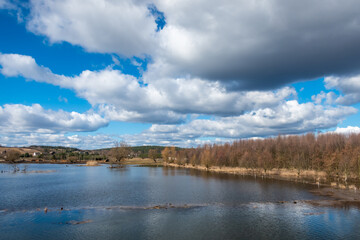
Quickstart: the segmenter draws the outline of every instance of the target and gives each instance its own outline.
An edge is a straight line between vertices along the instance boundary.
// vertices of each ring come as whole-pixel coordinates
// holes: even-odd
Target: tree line
[[[208,168],[212,166],[225,167],[241,167],[255,169],[262,169],[265,171],[276,168],[279,169],[289,169],[325,171],[330,177],[342,179],[346,181],[350,178],[355,179],[360,179],[360,134],[347,134],[349,135],[331,133],[317,134],[309,133],[305,135],[279,136],[274,138],[258,139],[238,140],[231,143],[219,144],[207,144],[196,148],[180,149],[178,150],[173,147],[167,147],[162,152],[164,162],[182,165],[187,164],[204,166]]]

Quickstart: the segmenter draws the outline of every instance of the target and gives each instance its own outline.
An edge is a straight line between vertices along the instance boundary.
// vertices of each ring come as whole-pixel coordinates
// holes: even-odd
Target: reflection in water
[[[134,239],[270,239],[312,239],[316,238],[325,239],[334,238],[355,239],[360,236],[360,213],[358,209],[350,207],[349,209],[313,206],[297,200],[308,200],[322,198],[312,195],[309,191],[313,186],[299,183],[215,173],[190,169],[181,169],[157,167],[129,167],[118,169],[110,169],[106,166],[92,167],[84,167],[42,164],[30,166],[32,170],[54,170],[55,172],[39,174],[16,174],[0,173],[0,239]],[[171,206],[170,203],[179,206],[200,206],[176,208],[167,207],[158,209],[149,207],[158,205]],[[49,207],[49,212],[45,214],[43,208]],[[0,170],[8,167],[0,164]],[[74,225],[68,222],[84,223]],[[64,207],[65,211],[59,211],[60,207]],[[38,207],[42,211],[35,211]],[[282,204],[276,202],[286,201]],[[296,200],[297,204],[292,203]]]

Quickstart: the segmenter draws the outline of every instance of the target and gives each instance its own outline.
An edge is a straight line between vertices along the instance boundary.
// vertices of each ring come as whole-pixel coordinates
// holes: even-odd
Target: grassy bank
[[[122,163],[122,164],[129,165],[137,165],[158,166],[163,165],[163,163],[162,159],[157,159],[156,162],[153,160],[149,158],[133,158],[129,159],[125,159]]]
[[[254,168],[252,169],[248,168],[234,167],[216,167],[218,166],[207,167],[199,165],[183,164],[168,163],[164,163],[164,166],[173,167],[193,169],[212,172],[232,174],[239,175],[244,175],[258,177],[263,177],[277,179],[282,180],[302,182],[306,183],[332,187],[333,188],[356,190],[360,189],[359,188],[359,184],[351,183],[333,182],[325,171],[306,170],[288,169],[274,169],[266,170],[258,168]]]

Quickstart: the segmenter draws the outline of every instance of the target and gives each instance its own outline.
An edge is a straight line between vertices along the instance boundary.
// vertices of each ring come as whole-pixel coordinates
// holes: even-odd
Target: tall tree
[[[155,149],[150,149],[148,153],[149,158],[151,158],[156,164],[156,160],[158,156],[158,151]]]
[[[130,146],[125,142],[115,142],[115,147],[111,149],[111,155],[115,161],[115,163],[121,163],[124,159],[128,157],[130,152]]]

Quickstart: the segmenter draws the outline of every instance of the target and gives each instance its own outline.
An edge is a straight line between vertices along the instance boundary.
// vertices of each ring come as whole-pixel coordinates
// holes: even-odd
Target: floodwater
[[[342,208],[320,207],[307,204],[301,200],[324,199],[310,193],[316,186],[292,182],[203,172],[194,170],[157,167],[142,167],[130,166],[120,169],[111,169],[106,166],[90,167],[71,165],[41,164],[28,164],[27,173],[12,173],[10,165],[0,163],[0,239],[360,239],[360,209],[353,207]],[[25,165],[20,165],[20,170]]]

